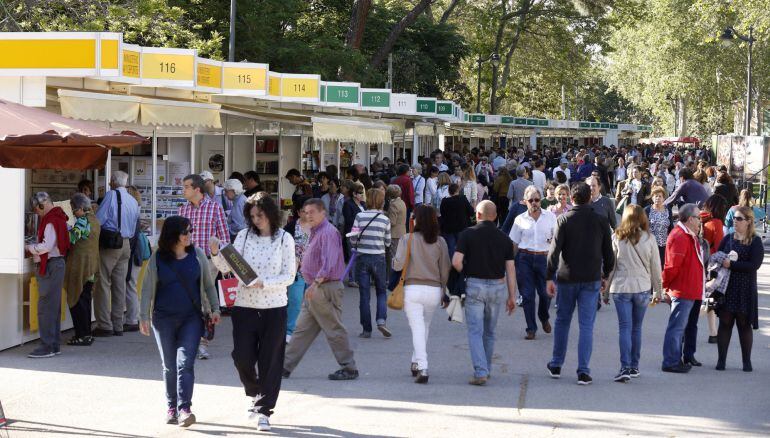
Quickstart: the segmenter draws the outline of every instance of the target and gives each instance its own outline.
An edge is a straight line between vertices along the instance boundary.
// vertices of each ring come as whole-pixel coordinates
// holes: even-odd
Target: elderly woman
[[[67,302],[72,318],[75,334],[66,344],[75,346],[88,346],[92,344],[94,339],[91,335],[92,292],[96,275],[99,271],[99,244],[100,225],[91,209],[91,203],[88,197],[82,193],[76,193],[70,198],[70,203],[73,214],[77,218],[75,224],[69,231],[71,248],[67,258],[64,280],[64,285],[67,297]]]
[[[227,219],[228,228],[230,236],[230,241],[234,242],[235,237],[239,232],[247,227],[246,221],[243,213],[246,200],[242,183],[236,179],[229,179],[225,181],[224,188],[225,195],[233,204],[230,214]]]

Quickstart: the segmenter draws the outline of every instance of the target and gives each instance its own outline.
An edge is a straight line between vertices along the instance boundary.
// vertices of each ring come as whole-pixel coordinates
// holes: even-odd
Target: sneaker
[[[189,408],[182,408],[179,413],[178,420],[178,425],[181,427],[188,427],[196,422],[196,418]]]
[[[550,377],[551,377],[555,379],[560,379],[561,367],[556,367],[549,364],[548,363],[547,367]]]
[[[99,328],[95,328],[97,329],[92,330],[92,336],[95,337],[109,337],[113,336],[113,330],[108,330]]]
[[[210,358],[210,355],[206,347],[202,345],[199,345],[198,350],[198,354],[197,358],[201,360],[206,360]]]
[[[287,334],[285,340],[286,344],[290,343],[291,339],[292,339],[292,335]]]
[[[41,345],[28,354],[27,358],[49,358],[55,356],[55,351],[51,348],[44,345]]]
[[[166,416],[166,424],[178,424],[178,414],[176,409],[174,408],[168,408]]]
[[[61,352],[60,345],[57,345],[53,347],[53,351],[55,355],[61,355]]]
[[[428,371],[426,370],[419,370],[417,376],[415,380],[415,383],[422,384],[427,384],[429,379]]]
[[[717,344],[717,336],[709,336],[708,341],[709,344]]]
[[[258,395],[252,398],[249,402],[247,410],[247,417],[250,421],[256,419],[260,415],[259,410],[262,407],[257,404],[262,397],[259,393]]]
[[[579,373],[577,383],[579,385],[589,385],[592,383],[592,379],[589,374],[583,373]]]
[[[123,327],[123,332],[138,332],[139,330],[139,324],[137,323],[135,324],[124,324]]]
[[[366,339],[371,338],[371,332],[363,331],[357,336],[360,338],[364,338]]]
[[[638,368],[629,368],[629,376],[632,378],[636,378],[640,377],[640,372]]]
[[[335,372],[328,375],[328,379],[337,381],[344,380],[353,380],[358,378],[359,374],[358,370],[345,368],[341,368]]]
[[[382,333],[385,338],[390,338],[392,335],[391,331],[389,330],[385,324],[379,324],[378,326],[377,324],[377,329]]]
[[[691,367],[683,365],[681,363],[674,366],[668,367],[664,366],[661,368],[663,372],[676,373],[686,373],[690,371]]]
[[[485,377],[473,377],[469,382],[470,385],[479,386],[483,386],[487,384],[488,379],[485,375]]]
[[[614,381],[616,382],[625,383],[631,380],[630,371],[628,368],[622,368],[618,374],[614,377]]]
[[[418,364],[412,361],[410,369],[412,376],[412,377],[416,377],[419,371],[418,366]]]
[[[271,429],[269,419],[266,415],[262,414],[259,414],[259,416],[257,428],[258,431],[270,431]]]

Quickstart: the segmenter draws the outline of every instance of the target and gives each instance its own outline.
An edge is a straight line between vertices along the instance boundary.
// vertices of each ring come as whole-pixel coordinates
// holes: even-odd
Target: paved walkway
[[[770,425],[770,256],[760,271],[760,330],[754,332],[753,373],[742,373],[736,333],[733,338],[726,372],[715,371],[716,346],[707,344],[707,322],[701,318],[697,358],[705,364],[686,375],[673,375],[660,372],[662,339],[667,317],[667,305],[650,308],[645,321],[641,369],[642,377],[624,385],[611,381],[618,368],[617,323],[614,307],[604,307],[597,316],[592,364],[593,386],[583,387],[575,384],[577,321],[574,325],[562,380],[549,379],[544,368],[552,349],[552,336],[540,333],[535,341],[524,341],[524,319],[521,310],[500,319],[493,377],[486,387],[473,387],[467,384],[471,371],[464,326],[448,322],[442,310],[434,316],[429,345],[430,385],[414,385],[409,374],[411,339],[404,312],[391,312],[389,322],[395,336],[387,341],[376,333],[369,341],[352,337],[361,374],[357,381],[331,382],[325,376],[337,368],[324,338],[319,338],[289,380],[285,380],[272,423],[274,436],[317,437],[548,436],[769,436]],[[163,424],[165,406],[158,353],[153,340],[132,332],[121,338],[100,339],[90,348],[64,346],[62,355],[52,359],[31,360],[25,357],[35,344],[0,352],[0,400],[11,423],[6,431],[9,437],[95,436],[100,437],[248,436],[257,432],[245,419],[246,400],[231,362],[230,322],[226,319],[210,349],[214,358],[196,364],[197,381],[193,407],[199,422],[187,431]],[[345,323],[353,335],[359,333],[357,291],[348,288],[344,304]]]

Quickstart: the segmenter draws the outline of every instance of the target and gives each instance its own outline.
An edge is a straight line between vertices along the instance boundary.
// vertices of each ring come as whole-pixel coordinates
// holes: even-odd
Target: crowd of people
[[[681,374],[703,364],[695,358],[698,320],[702,306],[709,318],[709,342],[717,344],[716,370],[724,370],[733,327],[737,327],[744,371],[751,371],[752,330],[758,328],[757,271],[763,262],[764,248],[754,222],[764,216],[748,189],[739,191],[725,167],[714,167],[710,150],[641,145],[635,147],[549,148],[542,153],[516,148],[472,149],[463,154],[435,151],[411,166],[402,159],[373,162],[370,172],[359,163],[341,173],[333,165],[310,180],[293,168],[285,176],[293,186],[291,219],[284,226],[278,202],[262,189],[257,172],[235,173],[219,186],[209,171],[184,177],[184,203],[164,224],[154,253],[139,226],[137,195],[127,188],[127,174],[114,171],[110,188],[97,207],[90,202],[87,183],[70,201],[76,224],[68,228],[66,215],[42,192],[32,198],[32,209],[41,217],[37,242],[26,247],[40,263],[37,274],[40,293],[39,314],[41,343],[29,357],[50,357],[60,353],[58,305],[64,283],[75,331],[68,345],[88,346],[95,337],[120,336],[129,330],[155,336],[161,358],[167,401],[167,422],[187,427],[196,421],[191,410],[195,360],[210,358],[207,346],[222,315],[215,282],[232,274],[220,250],[229,243],[258,275],[249,285],[239,280],[236,302],[231,309],[234,365],[248,399],[247,411],[259,430],[268,430],[283,379],[289,378],[317,336],[323,333],[340,368],[328,375],[330,380],[353,380],[359,376],[347,329],[342,321],[344,286],[359,290],[360,339],[395,336],[388,324],[387,294],[404,277],[404,309],[413,338],[410,371],[417,384],[429,383],[427,347],[433,312],[458,300],[462,305],[472,368],[471,385],[484,386],[491,377],[497,323],[501,310],[524,309],[524,339],[535,340],[539,330],[553,334],[553,352],[546,366],[549,376],[559,378],[564,365],[572,316],[577,309],[579,327],[577,384],[590,385],[593,329],[597,311],[612,298],[618,318],[619,370],[614,380],[622,383],[638,377],[644,315],[649,305],[669,303],[670,315],[662,345],[661,371]],[[148,266],[139,303],[135,275],[144,262]],[[91,331],[92,294],[97,326]],[[371,290],[375,293],[375,314],[372,322]]]

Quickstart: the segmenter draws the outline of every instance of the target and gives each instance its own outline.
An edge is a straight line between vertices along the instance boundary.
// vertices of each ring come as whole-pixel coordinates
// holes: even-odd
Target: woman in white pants
[[[395,271],[405,270],[405,291],[404,308],[412,334],[413,348],[411,371],[416,383],[424,384],[428,382],[427,342],[430,323],[434,312],[441,302],[450,271],[450,263],[446,241],[439,235],[440,231],[435,208],[425,205],[418,205],[413,212],[414,224],[414,231],[401,238],[392,264]],[[409,252],[409,259],[407,263],[407,252]]]

